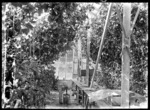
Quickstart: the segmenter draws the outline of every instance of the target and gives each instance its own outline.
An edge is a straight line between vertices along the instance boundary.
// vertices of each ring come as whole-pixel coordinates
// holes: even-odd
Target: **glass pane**
[[[73,74],[77,74],[77,71],[78,67],[77,62],[74,62],[73,73]]]
[[[66,79],[72,79],[72,75],[73,73],[72,68],[73,70],[72,65],[68,64],[67,63],[66,70]]]
[[[74,58],[77,58],[78,56],[77,50],[75,48],[74,53]]]
[[[65,63],[66,57],[60,57],[60,61],[61,63]]]
[[[73,51],[69,51],[67,55],[67,62],[72,62],[73,60]]]
[[[65,67],[66,66],[62,67],[63,66],[59,67],[58,73],[59,77],[59,79],[61,79],[65,78],[65,75],[66,71]]]

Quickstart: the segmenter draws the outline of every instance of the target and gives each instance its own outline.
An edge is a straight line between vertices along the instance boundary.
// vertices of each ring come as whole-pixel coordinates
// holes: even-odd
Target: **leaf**
[[[22,3],[18,2],[13,3],[13,2],[10,4],[16,7],[21,7],[22,5]]]
[[[35,23],[37,22],[33,20],[31,21],[30,22],[34,24]]]
[[[45,12],[47,12],[49,7],[49,3],[47,4],[43,4],[42,8],[43,8]]]
[[[29,29],[33,29],[33,25],[32,27],[31,23],[28,23],[24,25]]]
[[[27,60],[25,60],[21,63],[26,64],[24,63],[29,63],[29,61]]]
[[[26,5],[30,2],[11,2],[12,5],[16,7],[22,7],[22,5]]]
[[[38,12],[39,16],[40,16],[43,10],[44,9],[40,7],[39,9],[38,7]]]
[[[23,29],[22,28],[22,32],[26,34],[26,36],[29,32],[29,29],[27,28]]]

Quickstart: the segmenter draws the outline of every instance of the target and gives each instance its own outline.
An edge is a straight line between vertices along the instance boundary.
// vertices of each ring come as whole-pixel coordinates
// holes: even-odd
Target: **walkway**
[[[57,91],[52,91],[50,97],[49,95],[49,99],[52,99],[50,100],[46,100],[49,102],[46,106],[45,108],[48,109],[84,109],[83,106],[82,106],[78,104],[77,103],[75,99],[72,95],[70,95],[71,101],[70,99],[70,104],[69,105],[59,104],[59,92]],[[69,94],[71,94],[71,91],[68,91]]]
[[[59,92],[57,91],[52,91],[51,94],[47,99],[47,104],[45,108],[46,109],[86,109],[81,105],[77,104],[77,102],[75,98],[76,97],[72,97],[74,96],[70,95],[71,98],[70,103],[71,104],[67,105],[59,104]],[[147,100],[145,101],[139,105],[137,106],[133,105],[129,107],[132,108],[132,109],[135,108],[147,108],[148,102],[147,104],[148,101]],[[97,109],[97,107],[93,107],[90,109]],[[99,107],[105,109],[109,107]],[[69,94],[71,94],[71,93],[71,91],[68,91]]]

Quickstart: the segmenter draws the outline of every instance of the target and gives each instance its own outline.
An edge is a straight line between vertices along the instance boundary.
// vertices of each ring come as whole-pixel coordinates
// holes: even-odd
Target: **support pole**
[[[68,51],[65,55],[65,68],[67,68],[68,67],[67,62],[67,55]],[[66,81],[67,77],[66,75],[68,71],[68,69],[66,69],[65,72],[65,79]]]
[[[90,42],[91,38],[91,28],[88,29],[87,38],[87,53],[86,57],[87,55],[86,60],[86,83],[88,87],[90,85],[89,78],[89,64],[90,50],[90,46],[91,40]],[[91,24],[91,19],[89,19],[89,24]]]
[[[107,16],[105,24],[104,29],[102,36],[101,42],[99,48],[99,50],[96,63],[94,71],[91,82],[90,89],[92,87],[94,78],[98,65],[100,56],[102,51],[102,47],[104,39],[104,37],[106,33],[107,27],[109,23],[109,19],[111,12],[112,4],[110,4]]]
[[[130,29],[131,22],[130,24],[131,18],[131,3],[124,3],[123,6],[123,26],[125,30],[126,35],[123,34],[122,39],[122,73],[121,80],[122,78],[121,85],[121,106],[127,108],[129,108],[129,83],[130,67],[130,58],[129,54],[130,50],[130,31],[131,27]]]
[[[139,4],[139,5],[135,16],[131,27],[131,33],[133,29],[137,19],[140,11],[141,5],[142,3]]]
[[[74,78],[74,46],[73,48],[73,61],[72,66],[73,64],[72,73],[72,78]]]
[[[78,42],[78,69],[79,81],[81,77],[81,66],[80,68],[81,64],[80,66],[81,60],[81,37],[79,37]]]

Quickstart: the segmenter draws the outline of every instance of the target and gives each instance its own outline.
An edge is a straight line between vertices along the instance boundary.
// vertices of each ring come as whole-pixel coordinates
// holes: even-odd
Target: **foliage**
[[[148,30],[146,22],[147,22],[146,18],[147,14],[146,16],[147,11],[141,9],[137,20],[133,31],[131,35],[131,59],[131,78],[130,82],[131,84],[130,89],[138,93],[143,95],[144,93],[145,86],[146,86],[144,78],[144,72],[146,71],[147,65],[148,51],[144,50],[148,48],[147,44],[147,40],[146,35]],[[117,73],[117,77],[121,72],[121,30],[119,23],[115,20],[115,24],[109,26],[111,31],[110,32],[108,28],[107,38],[106,36],[107,40],[105,42],[102,55],[102,62],[108,66],[106,67],[111,67],[113,70],[115,75],[116,69],[120,71],[118,75]],[[134,5],[132,9],[132,21],[134,17],[137,9],[137,5]],[[108,38],[109,35],[112,38]],[[118,66],[115,64],[113,63],[117,63],[118,65]],[[115,82],[118,80],[112,80]],[[144,19],[143,20],[143,21],[140,20]],[[104,49],[107,48],[107,50]],[[118,68],[115,67],[120,67]],[[138,84],[136,83],[139,82]],[[113,22],[113,19],[112,20]],[[106,43],[107,42],[109,43]]]
[[[42,67],[35,61],[33,60],[29,61],[24,61],[21,65],[20,63],[20,67],[18,67],[18,69],[15,74],[16,75],[16,79],[19,79],[18,86],[19,88],[20,86],[20,90],[17,89],[17,92],[22,92],[19,95],[24,97],[24,105],[27,105],[29,107],[36,106],[40,104],[44,104],[39,106],[40,107],[42,106],[46,103],[45,100],[46,99],[45,95],[50,93],[51,87],[53,90],[52,83],[56,82],[55,81],[54,71],[53,69],[49,70],[50,69],[46,70],[45,71],[45,67],[40,68]],[[28,94],[29,92],[29,96]],[[38,70],[40,71],[37,71]],[[40,101],[42,102],[39,102]]]
[[[110,22],[108,27],[103,46],[102,53],[101,57],[99,62],[100,62],[102,70],[99,75],[97,72],[97,75],[96,80],[98,80],[100,85],[106,86],[106,88],[115,89],[120,89],[121,85],[121,58],[122,52],[121,54],[122,48],[122,32],[118,17],[116,11],[115,13],[116,5],[115,3],[112,8],[112,13],[110,18]],[[146,4],[142,4],[138,18],[135,24],[135,26],[131,35],[131,49],[130,47],[131,53],[131,60],[130,58],[131,63],[131,67],[130,72],[131,70],[130,79],[130,90],[132,90],[138,93],[143,95],[144,94],[144,90],[146,86],[145,73],[146,70],[147,72],[148,47],[147,45],[148,41],[147,34],[148,30],[147,17],[148,13],[147,12]],[[99,4],[100,8],[98,10],[97,15],[95,15],[92,19],[91,27],[92,29],[91,35],[90,54],[91,59],[92,57],[93,62],[96,62],[97,57],[102,34],[104,25],[105,22],[109,4],[105,3],[103,4]],[[84,49],[86,53],[86,45],[87,29],[88,23],[86,24],[85,22],[85,25],[81,25],[80,28],[83,31],[78,34],[82,37],[82,42],[84,45]],[[137,8],[138,4],[134,3],[136,4],[132,4],[131,21],[132,23],[134,18],[137,11]],[[122,5],[120,4],[118,8],[121,12],[121,16],[123,12],[122,9]],[[94,6],[95,9],[92,10],[97,10]]]
[[[11,3],[2,3],[2,10],[7,13],[2,13],[3,19],[2,17],[3,23],[2,24],[3,28],[2,32],[3,50],[5,43],[5,35],[6,33],[7,45],[8,45],[7,52],[7,56],[11,56],[16,65],[12,67],[12,62],[7,62],[7,70],[11,70],[15,77],[8,72],[6,72],[9,80],[13,83],[19,78],[18,84],[13,84],[13,93],[10,102],[13,107],[16,103],[15,99],[20,99],[22,104],[28,106],[28,107],[40,105],[40,104],[44,105],[44,101],[45,95],[49,93],[51,89],[58,89],[54,86],[56,86],[57,80],[54,74],[55,68],[51,64],[56,60],[64,53],[71,48],[73,42],[71,41],[75,41],[81,36],[85,54],[86,52],[86,47],[87,31],[90,27],[92,28],[91,37],[90,51],[91,55],[90,56],[94,62],[96,61],[102,34],[108,8],[109,3],[95,4],[99,5],[99,9],[96,9],[93,5],[85,3],[85,4],[69,2],[46,2],[42,3],[20,2],[15,2]],[[119,20],[116,14],[115,10],[116,6],[114,5],[110,19],[110,23],[107,32],[104,43],[100,62],[102,69],[101,74],[97,74],[99,81],[99,85],[105,85],[107,88],[116,89],[120,88],[121,68],[122,31],[120,25]],[[147,80],[145,80],[145,71],[147,71],[148,49],[148,34],[147,36],[148,29],[148,25],[147,21],[148,15],[147,10],[147,6],[144,2],[137,20],[135,26],[131,35],[131,78],[131,85],[130,89],[140,94],[144,94],[143,90],[144,90],[146,86]],[[89,24],[88,20],[87,11],[95,12],[93,11],[98,10],[92,19],[91,24]],[[132,6],[132,12],[131,17],[132,23],[136,13],[138,4],[134,3]],[[2,60],[4,64],[4,49],[2,54]],[[119,7],[122,16],[122,7],[120,4]],[[24,99],[21,99],[23,95]],[[6,4],[8,6],[6,9]]]
[[[12,3],[4,3],[3,6],[9,5],[6,13],[6,18],[4,21],[9,30],[6,31],[7,37],[7,42],[10,41],[10,45],[8,49],[7,54],[13,54],[15,59],[16,66],[15,66],[14,70],[15,80],[19,79],[18,85],[17,83],[18,88],[13,88],[13,93],[18,93],[22,104],[29,106],[34,106],[39,105],[38,100],[40,101],[40,97],[44,100],[46,93],[49,93],[51,89],[56,89],[57,80],[54,75],[54,67],[52,67],[53,61],[58,59],[59,55],[67,50],[71,48],[71,43],[76,35],[76,31],[78,27],[82,22],[84,20],[84,16],[77,8],[78,5],[75,3],[59,3],[47,2],[43,3],[17,2]],[[12,95],[10,103],[14,102],[15,103],[17,102],[18,96]],[[3,40],[4,38],[6,36],[3,36]],[[39,97],[34,97],[38,95]],[[47,15],[43,14],[47,13]],[[21,98],[24,97],[24,99]]]
[[[147,24],[148,13],[146,9],[144,8],[142,9],[141,9],[135,25],[133,32],[131,36],[131,66],[132,64],[131,71],[132,78],[131,81],[131,88],[132,90],[141,94],[145,94],[143,90],[145,90],[147,84],[146,83],[145,74],[147,70],[148,66],[148,22]],[[132,11],[133,12],[137,9],[137,5],[136,7],[135,5]],[[132,14],[135,15],[135,13]]]

